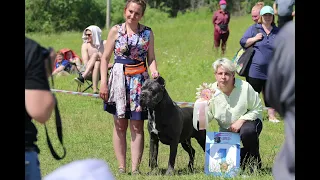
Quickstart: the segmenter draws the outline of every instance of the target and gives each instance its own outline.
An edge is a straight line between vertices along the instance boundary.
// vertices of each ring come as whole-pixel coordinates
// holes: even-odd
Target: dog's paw
[[[194,164],[191,162],[189,162],[188,167],[189,170],[192,174],[194,171]]]
[[[165,175],[169,175],[170,176],[174,175],[174,170],[172,169],[168,169],[165,174]]]
[[[151,170],[151,171],[146,173],[146,175],[151,176],[160,174],[159,173],[157,169],[155,169]]]

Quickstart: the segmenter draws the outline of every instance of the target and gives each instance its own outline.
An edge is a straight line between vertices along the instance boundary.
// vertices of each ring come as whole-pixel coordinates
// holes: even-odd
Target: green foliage
[[[25,32],[36,32],[55,33],[65,31],[82,31],[86,27],[92,24],[98,25],[102,28],[105,23],[105,17],[102,11],[103,8],[94,0],[45,0],[26,0],[26,9],[25,14],[26,28]]]
[[[123,0],[114,0],[110,3],[112,4],[111,7],[111,25],[118,24],[124,22],[124,13],[125,1]]]
[[[145,12],[145,14],[142,19],[141,23],[146,25],[153,24],[162,23],[166,22],[169,18],[169,14],[157,9],[151,8],[148,6]]]
[[[67,31],[81,31],[86,27],[93,24],[98,25],[100,28],[104,28],[106,24],[106,0],[26,0],[25,23],[26,21],[26,33],[34,32],[57,33]],[[208,7],[210,12],[212,12],[219,9],[219,0],[148,0],[148,6],[143,21],[146,23],[158,22],[159,23],[164,21],[168,18],[176,17],[182,14],[192,11],[198,11],[199,8]],[[232,16],[241,16],[252,11],[251,9],[258,0],[228,0],[227,10],[232,13]],[[126,0],[111,0],[110,26],[123,22],[124,20],[123,12]],[[260,0],[265,2],[265,5],[272,5],[274,1],[272,0]]]

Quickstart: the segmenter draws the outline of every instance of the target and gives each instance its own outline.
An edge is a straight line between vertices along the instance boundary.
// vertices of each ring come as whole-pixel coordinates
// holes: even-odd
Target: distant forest
[[[42,32],[46,33],[70,31],[82,31],[84,26],[85,27],[91,24],[97,25],[100,27],[105,27],[106,23],[106,8],[107,0],[26,0],[25,23],[26,21],[26,33],[33,32]],[[219,0],[146,0],[148,4],[148,8],[147,11],[151,11],[154,13],[163,13],[165,17],[174,18],[180,13],[182,14],[188,11],[194,11],[202,7],[208,7],[212,12],[219,8]],[[250,13],[251,9],[258,0],[227,0],[227,10],[234,16],[241,16]],[[119,23],[123,21],[123,10],[126,0],[111,0],[111,24]],[[267,5],[272,6],[274,0],[261,0]]]

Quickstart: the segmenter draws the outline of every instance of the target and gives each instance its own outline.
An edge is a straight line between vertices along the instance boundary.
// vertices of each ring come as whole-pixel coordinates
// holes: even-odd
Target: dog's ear
[[[160,85],[165,86],[165,80],[160,76],[159,75],[156,79],[156,80]]]

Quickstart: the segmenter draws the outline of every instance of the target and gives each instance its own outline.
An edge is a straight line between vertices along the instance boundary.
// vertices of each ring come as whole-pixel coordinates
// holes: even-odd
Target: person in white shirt
[[[248,163],[250,172],[253,172],[254,168],[253,163],[259,170],[261,167],[261,159],[259,149],[259,136],[263,128],[262,121],[262,113],[263,107],[259,95],[248,82],[235,78],[235,74],[236,68],[232,61],[225,58],[216,60],[213,64],[213,66],[216,82],[210,85],[214,92],[212,97],[209,102],[209,108],[207,114],[209,121],[213,119],[217,120],[221,132],[232,132],[239,133],[243,146],[240,154],[241,158],[240,163],[243,171]]]

